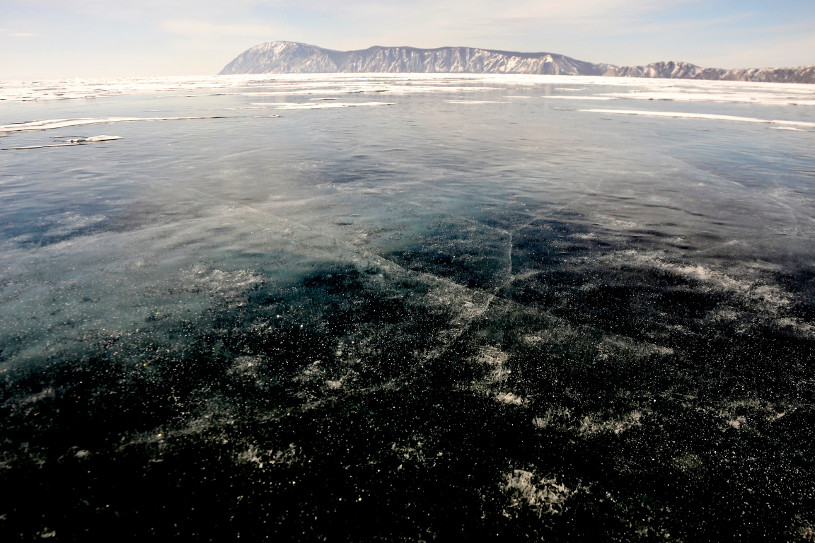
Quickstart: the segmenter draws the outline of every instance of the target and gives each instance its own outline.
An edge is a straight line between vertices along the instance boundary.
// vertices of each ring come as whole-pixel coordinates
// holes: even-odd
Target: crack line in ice
[[[66,139],[63,143],[36,145],[11,147],[0,149],[5,151],[18,150],[27,150],[47,148],[69,147],[73,146],[82,145],[89,143],[98,143],[122,139],[122,136],[113,136],[101,135],[84,138],[74,138]]]

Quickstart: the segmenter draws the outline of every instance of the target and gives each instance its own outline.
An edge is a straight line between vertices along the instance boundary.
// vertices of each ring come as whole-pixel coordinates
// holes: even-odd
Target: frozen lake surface
[[[357,75],[248,76],[100,81],[0,82],[0,531],[0,540],[134,540],[419,541],[423,540],[812,541],[815,528],[815,86],[549,76]]]

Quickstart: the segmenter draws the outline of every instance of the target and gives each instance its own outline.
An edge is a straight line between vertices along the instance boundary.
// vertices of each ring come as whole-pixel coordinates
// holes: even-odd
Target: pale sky
[[[623,65],[645,64],[661,60],[682,60],[702,66],[723,68],[800,66],[815,64],[815,0],[365,0],[0,0],[0,79],[191,75],[215,75],[225,64],[247,48],[266,41],[283,40],[298,41],[332,49],[360,49],[375,45],[403,45],[426,48],[450,45],[529,52],[559,53],[582,60]]]

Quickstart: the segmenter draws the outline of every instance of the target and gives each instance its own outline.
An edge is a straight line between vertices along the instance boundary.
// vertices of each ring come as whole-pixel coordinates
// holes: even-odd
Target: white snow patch
[[[810,541],[815,541],[815,527],[810,521],[803,520],[799,517],[797,520],[802,523],[798,527],[797,532],[799,536],[801,541],[812,542]]]
[[[532,422],[535,427],[541,429],[546,429],[553,425],[561,425],[569,422],[572,418],[571,411],[569,408],[561,407],[556,408],[551,408],[546,411],[543,416],[534,418]]]
[[[477,360],[479,363],[487,365],[491,368],[491,372],[487,379],[491,383],[499,383],[505,381],[512,371],[505,367],[509,355],[495,347],[489,346],[482,349],[479,353]]]
[[[245,463],[254,464],[256,468],[261,469],[278,464],[287,465],[292,463],[296,460],[298,452],[295,444],[291,443],[287,449],[262,451],[255,445],[251,445],[244,451],[237,455],[237,460]]]
[[[549,95],[545,95],[541,98],[550,99],[560,99],[574,101],[574,100],[595,101],[609,101],[617,99],[610,96],[597,95],[585,96],[569,96]]]
[[[815,122],[800,121],[778,120],[715,114],[680,112],[639,110],[623,109],[585,109],[579,111],[592,113],[630,115],[637,116],[650,116],[654,117],[711,120],[773,124],[808,127],[815,127]]]
[[[615,99],[645,100],[654,101],[705,102],[743,103],[786,106],[790,105],[807,106],[815,105],[815,93],[801,93],[789,88],[775,89],[747,89],[743,88],[725,89],[707,86],[685,87],[678,90],[673,88],[657,88],[624,92],[606,93],[599,95]]]
[[[6,125],[0,125],[0,133],[6,133],[47,130],[70,127],[97,124],[105,124],[125,122],[154,121],[193,120],[211,119],[222,118],[217,116],[194,116],[190,117],[114,117],[92,118],[60,119],[39,120],[17,123]],[[105,136],[103,137],[114,139],[119,137]]]
[[[535,428],[542,429],[554,428],[560,431],[572,431],[583,437],[588,437],[605,433],[611,433],[619,435],[642,424],[642,419],[651,411],[647,409],[634,409],[617,418],[610,417],[608,413],[600,412],[591,413],[580,417],[574,415],[569,408],[558,407],[548,409],[544,414],[533,419],[532,423]]]
[[[298,103],[274,102],[264,103],[260,102],[251,104],[254,106],[264,106],[282,110],[294,110],[317,109],[329,109],[355,107],[366,107],[396,105],[391,102],[334,102],[312,103]]]
[[[207,269],[201,265],[195,265],[193,268],[182,273],[183,282],[191,292],[204,292],[225,302],[241,305],[245,303],[244,295],[246,291],[258,285],[263,283],[264,279],[262,275],[250,270],[242,270],[226,271],[218,269]]]
[[[229,374],[235,374],[247,376],[256,376],[261,365],[261,360],[259,357],[251,356],[240,356],[235,359],[233,364],[228,371]]]
[[[29,395],[21,399],[17,402],[19,406],[28,406],[39,402],[44,399],[49,398],[53,398],[55,395],[55,389],[51,387],[44,389],[41,392]]]
[[[610,432],[618,435],[630,429],[641,425],[641,420],[645,413],[640,410],[633,410],[618,419],[604,419],[601,414],[585,415],[581,421],[578,433],[584,436],[590,436],[602,433],[606,433]]]
[[[81,99],[131,94],[166,93],[200,96],[231,94],[269,95],[313,92],[331,94],[366,92],[385,92],[397,94],[468,92],[499,89],[498,84],[523,87],[554,84],[557,91],[578,92],[597,87],[605,91],[609,86],[627,90],[620,98],[650,99],[693,100],[806,105],[815,101],[812,85],[800,84],[727,81],[674,80],[595,76],[580,76],[577,84],[573,75],[435,73],[355,73],[340,74],[247,74],[223,76],[196,76],[147,78],[137,77],[110,79],[71,79],[32,81],[0,81],[0,101],[25,101]]]
[[[776,285],[770,284],[758,277],[753,277],[751,270],[733,270],[741,273],[741,277],[704,266],[700,264],[688,265],[670,262],[661,253],[626,250],[617,253],[601,257],[597,261],[616,267],[621,266],[635,266],[660,270],[701,282],[710,288],[736,295],[743,301],[765,312],[776,314],[781,310],[791,304],[790,294]]]
[[[484,104],[504,104],[508,103],[503,101],[485,100],[447,100],[446,103],[459,104],[469,104],[473,105]]]
[[[521,397],[511,392],[504,392],[500,393],[497,393],[495,397],[497,401],[510,405],[520,405],[524,403],[524,399]]]
[[[509,509],[516,509],[523,506],[531,508],[536,511],[539,517],[563,514],[567,500],[577,491],[569,488],[554,477],[542,477],[528,470],[516,469],[504,476],[505,481],[503,489],[511,498],[509,505]],[[510,517],[512,512],[505,510],[504,515]]]

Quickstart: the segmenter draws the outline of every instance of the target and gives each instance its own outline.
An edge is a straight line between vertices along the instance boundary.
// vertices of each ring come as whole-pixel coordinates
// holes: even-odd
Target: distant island
[[[219,75],[273,73],[456,73],[541,74],[584,76],[603,76],[748,81],[757,82],[815,83],[815,65],[791,68],[755,68],[730,70],[715,68],[702,68],[686,62],[658,62],[642,66],[618,66],[610,64],[596,64],[553,53],[526,53],[463,47],[446,47],[431,49],[374,46],[364,50],[338,51],[301,43],[284,41],[273,41],[254,46],[239,55],[222,69]]]

